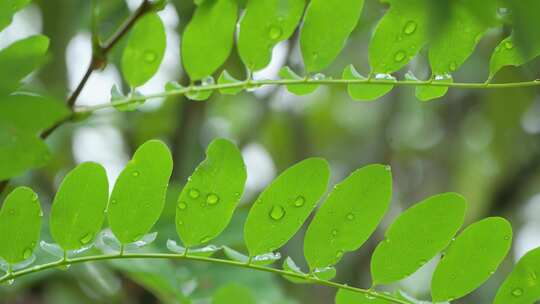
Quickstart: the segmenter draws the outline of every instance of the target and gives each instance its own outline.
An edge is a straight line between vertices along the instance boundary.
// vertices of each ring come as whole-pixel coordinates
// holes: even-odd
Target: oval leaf
[[[164,206],[167,187],[172,171],[172,158],[169,149],[163,142],[156,140],[150,140],[139,147],[131,160],[119,176],[114,186],[111,196],[108,209],[108,220],[112,231],[121,243],[125,244],[137,241],[147,234],[160,216]]]
[[[47,52],[49,45],[49,39],[45,36],[41,35],[38,35],[19,40],[8,46],[0,51],[0,81],[0,95],[5,95],[14,91],[19,87],[21,80],[40,66],[45,61]]]
[[[371,262],[371,269],[373,285],[384,283],[391,283],[404,278],[413,273],[447,246],[463,223],[465,214],[466,202],[463,197],[455,193],[446,193],[430,197],[413,206],[400,215],[390,226],[385,234],[385,240],[379,243],[373,254]]]
[[[127,44],[123,52],[122,59],[122,72],[128,84],[132,87],[136,87],[141,85],[148,81],[157,71],[160,65],[164,55],[166,46],[166,39],[165,28],[161,19],[157,13],[148,13],[137,22],[131,31]]]
[[[363,8],[364,0],[311,0],[307,8],[303,26],[300,35],[300,44],[305,66],[308,72],[316,72],[322,70],[332,63],[343,48],[348,37],[357,24]]]
[[[495,298],[494,304],[528,304],[540,300],[540,285],[538,277],[540,273],[540,247],[526,253],[518,262],[510,274],[499,289]]]
[[[10,264],[15,264],[30,258],[40,237],[42,211],[40,205],[37,194],[27,187],[18,187],[7,196],[0,211],[0,257]]]
[[[327,162],[320,158],[309,158],[298,163],[287,169],[270,184],[261,194],[253,205],[248,215],[244,229],[244,236],[249,253],[252,257],[274,251],[284,245],[297,231],[302,225],[326,190],[329,177],[329,167]]]
[[[433,275],[431,287],[433,301],[437,302],[456,299],[464,296],[476,289],[490,277],[495,272],[499,265],[506,256],[511,246],[512,240],[512,229],[510,224],[505,219],[497,217],[492,217],[481,220],[467,227],[456,239],[449,247],[444,257],[438,265]]]
[[[189,248],[206,243],[220,234],[228,225],[244,190],[246,178],[246,170],[239,150],[233,143],[225,139],[216,139],[209,144],[207,151],[207,157],[195,170],[184,187],[179,197],[176,212],[176,225],[177,231],[184,245]]]
[[[198,6],[193,17],[187,26],[183,34],[181,51],[182,55],[182,60],[185,69],[192,81],[200,80],[214,73],[224,62],[230,54],[233,44],[233,36],[236,25],[237,15],[237,0],[215,0],[213,1],[206,1]]]
[[[2,0],[0,3],[0,32],[11,23],[13,15],[31,2],[31,0]]]
[[[105,211],[108,200],[108,182],[105,170],[101,165],[90,162],[81,164],[66,175],[59,188],[54,199],[51,211],[50,220],[50,227],[51,235],[55,241],[65,250],[73,250],[81,248],[90,244],[101,229],[105,216]]]
[[[357,170],[335,187],[321,207],[307,230],[304,243],[304,253],[311,270],[337,264],[345,252],[356,250],[363,244],[374,231],[382,219],[388,208],[391,199],[392,189],[392,176],[388,167],[381,165],[370,165]]]
[[[259,70],[265,67],[270,63],[273,47],[279,42],[288,39],[293,33],[302,16],[305,4],[305,0],[252,0],[247,2],[245,13],[241,19],[238,37],[238,48],[239,54],[242,60],[250,70],[255,71]]]

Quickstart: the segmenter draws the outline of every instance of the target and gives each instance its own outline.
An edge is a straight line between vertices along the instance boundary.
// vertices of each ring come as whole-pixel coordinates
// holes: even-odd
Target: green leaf
[[[108,182],[105,170],[101,165],[91,162],[87,162],[81,164],[66,175],[59,188],[53,201],[50,218],[50,227],[51,235],[55,241],[65,250],[73,250],[81,248],[90,244],[101,229],[105,216],[105,212],[108,201]]]
[[[322,205],[307,230],[304,243],[304,254],[311,270],[323,268],[337,264],[342,258],[344,253],[358,249],[369,237],[373,233],[385,214],[390,203],[392,191],[392,176],[389,168],[385,166],[376,164],[367,166],[357,170],[336,186]]]
[[[339,289],[336,295],[335,304],[390,304],[391,302],[386,300],[374,297],[368,296],[364,294],[344,289]]]
[[[214,295],[212,300],[212,304],[228,304],[232,303],[239,304],[253,304],[257,303],[254,295],[252,291],[248,288],[236,283],[231,283],[220,288]]]
[[[0,120],[4,121],[22,131],[34,134],[53,126],[56,123],[68,117],[71,113],[64,103],[58,101],[51,98],[33,95],[19,94],[3,97],[0,101]]]
[[[218,84],[221,85],[229,85],[242,83],[242,81],[235,78],[231,75],[225,70],[221,73],[221,74],[218,80]],[[235,95],[242,91],[244,87],[240,86],[239,87],[223,88],[219,89],[220,93],[226,95]]]
[[[329,177],[329,164],[322,158],[309,158],[298,163],[287,169],[270,184],[259,196],[250,210],[244,228],[244,236],[250,257],[274,251],[284,245],[296,232],[302,225],[326,190]]]
[[[331,64],[343,48],[347,39],[357,24],[361,14],[364,2],[363,0],[311,0],[307,8],[300,37],[300,44],[305,66],[308,72],[316,72],[325,68]]]
[[[462,1],[455,1],[450,4],[450,19],[442,24],[436,35],[432,35],[429,47],[429,59],[431,67],[433,81],[452,81],[451,74],[457,70],[473,52],[479,40],[493,24],[487,23],[482,19],[477,17],[477,9],[478,3]],[[419,100],[424,101],[435,99],[444,96],[449,89],[446,87],[417,86],[416,89],[416,95]],[[486,14],[496,15],[497,6],[495,1],[483,1],[483,9]]]
[[[302,16],[305,4],[305,0],[252,0],[247,2],[245,13],[241,19],[238,37],[238,49],[240,57],[249,70],[255,71],[259,70],[267,66],[271,59],[273,47],[279,42],[288,39],[293,33]]]
[[[188,99],[198,101],[204,101],[210,98],[213,93],[213,90],[193,90],[192,91],[188,91],[185,95]],[[202,79],[201,83],[199,87],[210,86],[215,84],[215,80],[212,76],[208,76],[203,79]],[[193,85],[190,87],[195,88]]]
[[[233,143],[225,139],[216,139],[209,144],[207,151],[207,157],[196,169],[189,179],[179,196],[176,213],[176,225],[177,231],[184,245],[189,248],[207,243],[221,233],[229,223],[243,192],[247,175],[240,151]]]
[[[132,159],[121,173],[114,186],[108,208],[108,220],[112,231],[122,244],[134,242],[143,237],[152,227],[158,219],[163,209],[167,187],[172,171],[172,158],[169,149],[163,142],[156,140],[150,140],[139,147],[135,153]]]
[[[283,262],[282,266],[283,270],[296,273],[307,277],[309,275],[303,272],[302,272],[300,268],[299,268],[291,257],[287,257]],[[305,279],[302,279],[295,277],[284,275],[283,277],[291,282],[298,284],[310,283],[309,282],[309,281]]]
[[[532,51],[527,55],[524,54],[524,50],[516,45],[514,35],[511,35],[500,42],[498,46],[495,49],[491,57],[490,62],[490,79],[502,68],[506,66],[520,66],[526,63],[536,57],[540,55],[540,47]]]
[[[514,41],[519,49],[524,58],[533,58],[540,55],[540,38],[536,29],[540,27],[540,20],[537,14],[540,10],[540,2],[533,0],[523,0],[519,1],[503,1],[504,5],[509,9],[511,15],[511,19],[513,30]]]
[[[270,265],[281,258],[281,255],[278,253],[268,253],[252,257],[251,261],[249,257],[227,246],[223,246],[223,250],[226,256],[230,259],[239,262],[244,263],[248,263],[256,265]]]
[[[137,22],[131,31],[127,44],[123,52],[122,59],[122,72],[128,84],[132,87],[136,87],[141,85],[148,81],[157,71],[160,65],[164,55],[166,46],[166,39],[165,28],[161,19],[157,13],[148,13]]]
[[[15,264],[30,258],[40,237],[42,211],[37,194],[27,187],[18,187],[7,196],[0,211],[0,257],[10,264]]]
[[[426,25],[428,12],[425,6],[427,1],[423,0],[387,0],[391,4],[390,8],[378,24],[369,45],[369,60],[372,70],[371,74],[385,74],[395,72],[407,64],[418,52],[424,45],[426,41]]]
[[[118,111],[125,112],[134,111],[146,101],[144,100],[140,100],[132,102],[125,104],[114,104],[115,102],[124,101],[129,98],[127,97],[129,96],[125,96],[115,84],[111,88],[111,103],[113,103],[114,108],[118,110]],[[131,97],[139,97],[144,96],[137,91],[134,91],[131,93]]]
[[[31,0],[2,0],[0,3],[0,32],[11,23],[13,15],[31,2]]]
[[[6,95],[16,90],[19,86],[22,79],[40,66],[45,60],[49,44],[49,40],[46,36],[40,35],[36,35],[15,42],[0,51],[0,66],[2,67],[0,70],[0,95]]]
[[[393,84],[366,84],[349,84],[347,87],[349,96],[354,100],[359,101],[373,101],[383,96],[393,89]],[[343,79],[354,80],[365,80],[366,78],[359,74],[353,65],[348,65],[345,69],[342,76]],[[380,80],[384,80],[395,81],[395,78],[388,74],[379,74],[381,75],[376,75],[375,79]]]
[[[399,216],[390,226],[385,234],[385,240],[379,243],[373,254],[371,262],[371,272],[374,285],[390,283],[403,279],[417,270],[447,246],[463,223],[467,203],[463,197],[455,193],[445,193],[430,197],[414,205]]]
[[[45,165],[50,160],[50,153],[45,143],[34,134],[27,132],[0,120],[0,164],[0,180],[4,180],[19,175],[28,169],[37,168]]]
[[[193,17],[187,26],[183,34],[181,51],[182,55],[182,60],[185,69],[192,81],[200,80],[214,73],[225,61],[229,55],[232,49],[234,32],[236,27],[237,13],[237,0],[215,0],[213,1],[206,1],[198,6]]]
[[[442,86],[417,86],[415,92],[417,98],[421,101],[429,101],[434,99],[443,97],[446,93],[448,91],[448,87]],[[445,74],[443,75],[435,75],[431,82],[450,83],[454,82],[450,74]]]
[[[540,247],[526,253],[518,262],[510,274],[499,289],[495,298],[494,304],[525,304],[534,303],[540,299],[540,284],[538,284],[538,274],[540,274]]]
[[[433,301],[443,301],[457,299],[466,295],[476,289],[488,279],[496,270],[507,254],[511,246],[512,240],[512,227],[505,219],[497,217],[492,217],[481,220],[467,227],[456,239],[449,247],[444,257],[438,265],[433,275],[431,287]]]
[[[290,84],[286,86],[287,90],[293,94],[298,95],[306,95],[311,93],[315,91],[319,86],[318,84]],[[284,67],[279,70],[279,78],[287,80],[307,80],[307,78],[303,78],[298,75],[287,66]]]

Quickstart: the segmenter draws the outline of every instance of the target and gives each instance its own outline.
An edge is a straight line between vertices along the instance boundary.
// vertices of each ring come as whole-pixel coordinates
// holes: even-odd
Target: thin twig
[[[121,254],[109,254],[62,259],[57,261],[39,265],[9,273],[0,278],[0,283],[7,282],[16,278],[45,270],[73,264],[96,261],[109,260],[134,259],[170,259],[196,261],[219,264],[256,270],[304,280],[311,283],[335,288],[348,290],[353,292],[360,293],[373,298],[377,298],[399,304],[409,304],[409,302],[392,296],[387,294],[368,289],[362,289],[335,282],[324,280],[312,275],[300,273],[248,263],[223,259],[185,254],[155,253],[125,253]]]

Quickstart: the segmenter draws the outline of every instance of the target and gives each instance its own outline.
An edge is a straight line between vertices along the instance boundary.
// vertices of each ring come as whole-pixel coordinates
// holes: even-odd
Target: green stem
[[[347,290],[386,300],[392,303],[405,304],[410,304],[407,302],[389,295],[370,290],[362,289],[330,281],[318,279],[318,278],[280,269],[241,262],[229,260],[207,257],[180,254],[158,253],[124,253],[123,255],[113,254],[108,254],[73,258],[63,259],[56,261],[31,267],[21,270],[9,273],[0,278],[0,283],[6,282],[17,278],[23,276],[49,269],[66,266],[68,265],[95,261],[110,260],[133,259],[164,259],[187,260],[205,262],[245,268],[287,276],[305,280],[315,284],[341,289]]]
[[[141,96],[136,96],[88,107],[79,107],[76,111],[77,114],[84,115],[90,114],[98,110],[116,106],[128,105],[149,99],[169,97],[170,96],[182,95],[192,92],[213,91],[230,88],[244,88],[248,86],[252,86],[259,87],[267,85],[289,85],[308,84],[331,85],[352,85],[356,84],[385,85],[391,84],[397,86],[424,86],[445,87],[478,89],[491,89],[514,88],[540,86],[540,80],[508,83],[470,83],[448,82],[439,82],[406,80],[392,81],[394,80],[368,79],[324,79],[320,80],[312,79],[293,79],[263,80],[251,80],[233,83],[221,84],[202,86],[190,86],[179,89]]]

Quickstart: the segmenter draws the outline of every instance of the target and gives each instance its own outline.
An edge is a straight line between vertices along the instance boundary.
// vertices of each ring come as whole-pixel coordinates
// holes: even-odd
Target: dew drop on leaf
[[[305,202],[305,198],[303,196],[299,196],[295,199],[294,204],[294,206],[299,207],[303,206]]]
[[[355,219],[355,215],[353,213],[349,213],[348,215],[347,213],[347,219],[351,221]]]
[[[30,248],[26,248],[23,253],[23,259],[25,259],[25,260],[31,257],[32,253],[32,249]]]
[[[4,284],[10,286],[14,284],[14,279],[10,279],[6,281],[2,284]]]
[[[213,193],[211,193],[207,195],[206,202],[210,205],[214,205],[218,203],[219,202],[219,198],[217,194]]]
[[[85,234],[85,235],[81,237],[80,242],[82,245],[86,245],[87,244],[92,240],[93,235],[92,233],[89,233]]]
[[[179,210],[185,210],[187,208],[187,204],[186,203],[182,201],[183,202],[179,202],[177,206]]]
[[[189,196],[194,199],[198,198],[200,196],[200,192],[196,189],[195,190],[194,188],[189,190]]]
[[[507,41],[504,43],[504,47],[509,50],[513,48],[514,46],[512,42],[511,41]]]
[[[274,220],[280,220],[284,217],[285,213],[285,211],[283,207],[278,205],[274,205],[276,206],[273,206],[271,211],[270,213],[270,217]]]
[[[331,233],[332,233],[333,236],[337,236],[338,232],[338,230],[337,229],[333,229]]]
[[[282,30],[281,28],[276,26],[272,26],[271,28],[270,26],[269,35],[270,39],[275,40],[279,39],[280,38],[282,34]]]
[[[394,59],[396,62],[400,62],[404,60],[406,56],[405,52],[403,51],[399,51],[394,55]]]
[[[111,204],[114,204],[112,205],[117,204],[117,200],[116,199],[113,199],[111,200]]]
[[[137,177],[141,174],[137,171],[134,171],[132,174],[132,176]]]
[[[409,35],[413,34],[416,30],[417,26],[417,23],[414,21],[408,21],[405,25],[403,29],[403,33]]]
[[[343,251],[342,250],[338,250],[336,253],[336,258],[341,258],[343,255]]]
[[[523,295],[523,290],[520,288],[516,288],[512,291],[512,295],[515,297],[519,297]]]
[[[147,63],[151,63],[154,62],[157,58],[156,52],[147,50],[146,52],[145,50],[143,57],[144,55],[144,59]]]
[[[457,68],[457,66],[456,62],[451,62],[449,67],[450,71],[454,72]]]

